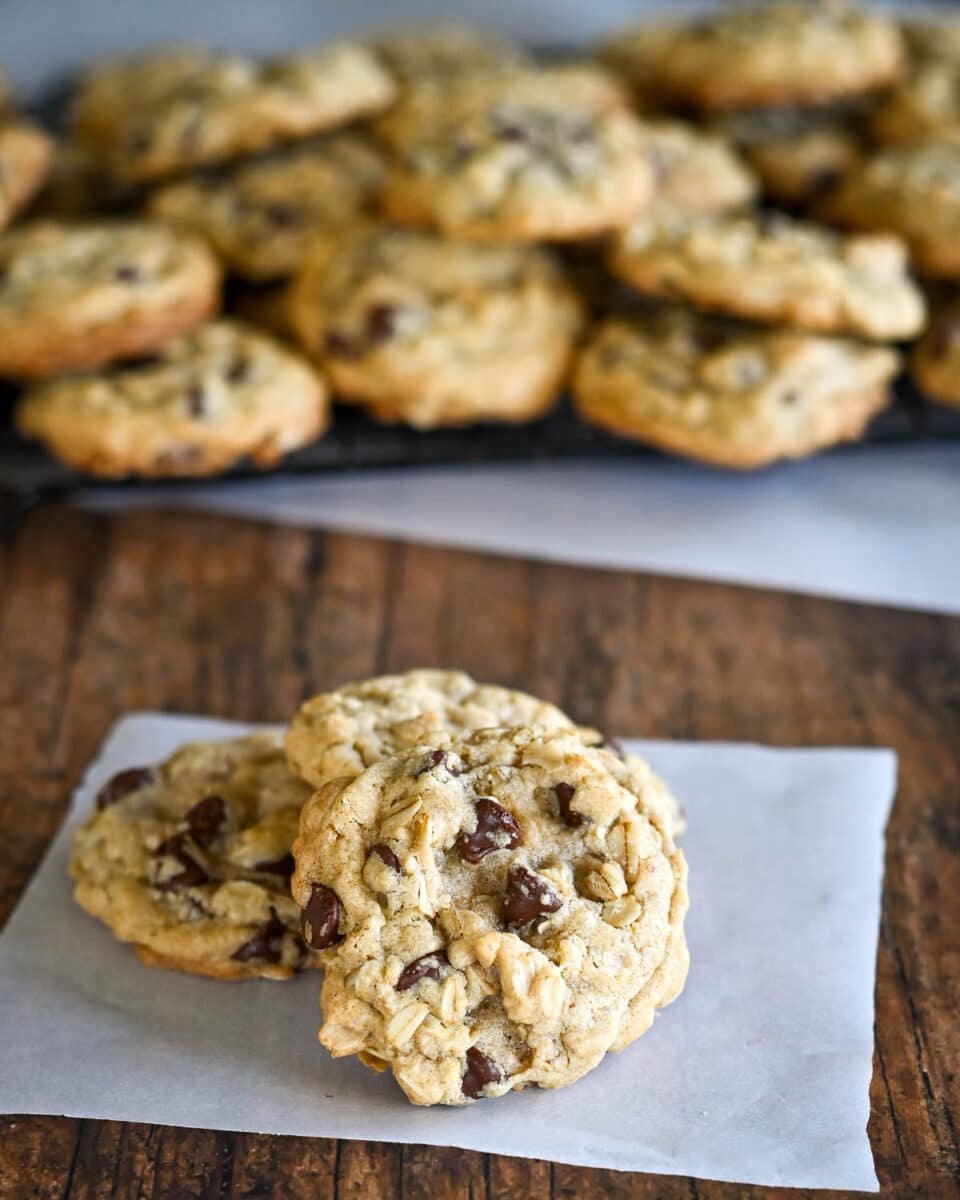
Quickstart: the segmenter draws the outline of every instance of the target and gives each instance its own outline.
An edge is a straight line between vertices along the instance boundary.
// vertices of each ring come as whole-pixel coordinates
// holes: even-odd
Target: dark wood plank
[[[111,518],[46,507],[33,513],[0,556],[0,858],[0,921],[9,913],[57,827],[72,787],[115,717],[134,707],[194,711],[252,720],[282,720],[312,691],[373,672],[441,663],[540,692],[583,720],[626,735],[756,740],[778,744],[884,744],[900,754],[901,786],[889,833],[878,972],[876,1047],[869,1131],[885,1196],[960,1196],[960,1041],[957,997],[960,993],[960,620],[678,580],[571,568],[203,517],[140,513]],[[612,1197],[633,1200],[762,1200],[776,1191],[667,1177],[628,1175],[435,1148],[273,1137],[51,1118],[0,1119],[0,1197],[35,1197],[400,1198]]]

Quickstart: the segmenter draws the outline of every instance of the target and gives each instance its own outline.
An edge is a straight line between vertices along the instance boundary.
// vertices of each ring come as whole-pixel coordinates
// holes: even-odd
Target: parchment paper
[[[97,786],[118,769],[164,757],[185,739],[238,735],[246,727],[198,718],[138,713],[119,722],[79,791],[69,817],[0,940],[0,1112],[56,1114],[251,1131],[449,1145],[579,1164],[782,1186],[877,1189],[866,1127],[872,1050],[873,997],[884,827],[895,786],[896,758],[884,750],[777,750],[730,744],[635,743],[670,781],[688,810],[691,906],[688,927],[693,965],[685,992],[641,1040],[565,1091],[527,1091],[460,1109],[415,1109],[392,1082],[352,1060],[333,1061],[316,1041],[318,977],[305,974],[294,982],[225,984],[144,968],[131,952],[72,903],[66,867],[71,831],[89,812]]]

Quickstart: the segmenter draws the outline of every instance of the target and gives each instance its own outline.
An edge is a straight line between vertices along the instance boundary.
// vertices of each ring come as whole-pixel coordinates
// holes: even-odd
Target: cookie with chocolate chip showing
[[[0,235],[0,374],[21,379],[38,379],[71,371],[95,368],[116,360],[146,355],[205,320],[219,306],[220,270],[212,253],[200,239],[180,236],[162,224],[102,221],[78,224],[38,221]]]
[[[23,121],[13,121],[0,126],[0,226],[6,225],[25,208],[39,191],[48,177],[53,164],[54,148],[52,139],[36,125]]]
[[[951,407],[960,408],[960,307],[955,302],[936,314],[930,328],[913,350],[910,360],[910,371],[916,382],[925,394],[935,400]]]
[[[328,402],[324,383],[307,363],[272,340],[239,323],[224,320],[211,323],[164,346],[154,359],[99,374],[76,376],[36,386],[23,396],[15,411],[15,424],[24,435],[40,439],[58,458],[83,471],[110,478],[138,475],[150,477],[199,476],[223,471],[244,457],[261,467],[271,466],[283,455],[319,437],[328,423]]]
[[[759,190],[756,176],[739,155],[726,141],[685,122],[670,120],[666,121],[644,121],[642,125],[648,161],[654,174],[654,190],[650,214],[665,213],[696,215],[726,212],[747,207],[756,197]]]
[[[735,144],[761,179],[764,193],[775,202],[790,207],[803,207],[825,194],[859,163],[865,150],[859,130],[860,111],[855,108],[833,106],[825,108],[760,110],[729,115],[716,122],[712,128]]]
[[[906,149],[886,151],[870,156],[848,174],[817,208],[821,218],[858,230],[890,232],[902,238],[907,244],[916,269],[932,276],[960,280],[960,144],[929,143]]]
[[[184,48],[119,60],[97,67],[81,85],[74,106],[74,137],[93,151],[115,178],[128,182],[150,180],[192,168],[219,162],[326,131],[387,109],[396,96],[396,85],[371,51],[356,43],[340,42],[261,62],[248,57]]]
[[[105,923],[119,940],[133,944],[143,963],[227,980],[254,978],[287,979],[301,967],[317,965],[318,956],[304,945],[299,932],[299,912],[288,892],[293,863],[291,851],[301,807],[310,789],[288,772],[278,736],[258,734],[226,742],[197,742],[183,747],[162,764],[125,769],[104,784],[96,800],[96,812],[75,836],[70,865],[76,900],[88,913]]]
[[[382,194],[386,214],[403,224],[435,226],[452,238],[485,241],[574,240],[597,235],[626,224],[649,204],[654,184],[641,126],[627,109],[622,91],[596,68],[565,68],[518,73],[496,81],[451,90],[443,107],[425,119],[411,121],[409,130],[394,146],[395,157]]]
[[[379,421],[400,421],[421,429],[483,421],[521,422],[540,416],[555,404],[581,321],[580,305],[556,263],[545,250],[523,246],[493,246],[448,242],[436,235],[369,225],[335,238],[320,239],[291,287],[290,318],[302,345],[325,366],[339,399],[364,405]]]
[[[779,0],[775,3],[722,5],[687,23],[653,25],[653,35],[642,27],[625,31],[606,48],[603,55],[626,73],[648,74],[648,87],[663,99],[708,111],[823,103],[891,84],[901,76],[905,55],[901,36],[894,22],[882,14],[847,3]]]
[[[674,453],[722,466],[744,469],[762,467],[778,459],[804,457],[833,444],[858,438],[873,415],[886,406],[900,360],[892,349],[780,329],[766,329],[674,308],[650,308],[646,313],[601,323],[582,351],[576,368],[573,385],[576,408],[585,421]]]
[[[683,985],[687,961],[682,925],[687,907],[686,865],[661,814],[660,794],[647,804],[648,779],[608,750],[586,746],[575,729],[545,730],[480,730],[440,755],[426,746],[386,759],[353,779],[329,782],[304,808],[295,848],[294,897],[301,906],[304,940],[321,954],[324,971],[320,1041],[336,1056],[358,1054],[367,1065],[390,1069],[409,1098],[416,1104],[461,1104],[531,1085],[558,1087],[574,1082],[645,1026],[654,1010],[673,999]]]
[[[545,729],[574,728],[573,722],[559,708],[527,693],[477,681],[460,670],[418,669],[346,684],[332,691],[321,693],[304,702],[293,719],[286,736],[287,762],[294,773],[318,789],[337,777],[356,776],[370,766],[403,751],[428,744],[439,750],[481,728],[496,726],[539,726]],[[596,742],[602,740],[599,734],[589,731]]]
[[[333,233],[372,213],[385,169],[384,157],[369,140],[356,133],[344,133],[279,153],[268,158],[241,165],[220,176],[174,183],[157,191],[146,206],[150,215],[205,238],[230,271],[255,282],[288,277],[297,270],[313,240],[320,234]]]
[[[827,228],[774,214],[688,218],[667,216],[639,221],[619,235],[611,249],[610,265],[613,272],[645,294],[683,299],[702,309],[819,332],[848,333],[884,341],[911,337],[920,331],[926,318],[923,295],[906,273],[906,247],[896,236],[845,236]]]

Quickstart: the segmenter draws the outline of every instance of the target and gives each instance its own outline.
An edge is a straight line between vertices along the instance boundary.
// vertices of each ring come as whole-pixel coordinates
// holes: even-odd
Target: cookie
[[[316,235],[341,229],[372,212],[385,169],[384,159],[369,141],[357,134],[336,134],[318,143],[301,145],[261,161],[243,164],[222,176],[174,183],[157,191],[148,204],[149,214],[205,238],[231,272],[257,282],[290,276],[296,270]]]
[[[932,59],[916,67],[907,79],[891,92],[877,108],[870,121],[870,131],[876,141],[891,146],[912,147],[927,140],[960,144],[960,62],[942,59]]]
[[[305,362],[273,341],[240,324],[221,319],[165,345],[152,360],[99,374],[83,375],[38,385],[23,396],[15,412],[15,423],[23,435],[40,439],[58,458],[79,469],[102,477],[151,476],[198,476],[217,473],[246,457],[262,468],[320,435],[329,421],[325,384]]]
[[[922,294],[906,274],[906,248],[896,236],[847,237],[827,228],[770,213],[753,216],[666,218],[638,222],[618,236],[611,250],[610,269],[643,293],[683,299],[703,309],[820,332],[847,333],[884,340],[912,337],[922,328],[926,314]]]
[[[0,227],[5,226],[26,207],[41,188],[49,175],[54,157],[53,143],[47,134],[36,125],[21,121],[14,121],[0,126]]]
[[[255,978],[286,979],[301,967],[317,965],[319,956],[305,946],[298,930],[299,913],[288,888],[293,865],[291,851],[301,807],[311,793],[286,769],[279,737],[261,734],[224,742],[198,742],[184,746],[164,763],[124,769],[101,787],[94,814],[76,834],[69,866],[77,901],[88,913],[105,923],[119,940],[133,944],[142,962],[224,980]]]
[[[0,235],[0,373],[14,378],[38,379],[71,371],[98,367],[116,360],[148,354],[205,320],[219,305],[220,270],[213,255],[200,239],[181,237],[163,225],[144,222],[97,222],[78,224],[39,221]]]
[[[573,722],[557,707],[526,693],[494,685],[480,684],[462,671],[419,668],[403,673],[362,680],[313,697],[301,706],[285,736],[288,765],[295,774],[318,789],[336,777],[356,776],[368,767],[398,753],[423,745],[443,747],[486,726],[540,726],[546,729],[573,728]]]
[[[580,324],[580,306],[555,263],[546,253],[533,247],[473,245],[447,242],[434,235],[371,225],[318,242],[291,288],[291,319],[302,345],[322,362],[340,399],[365,405],[381,421],[401,421],[421,429],[485,420],[524,421],[541,415],[554,404]]]
[[[930,328],[914,349],[910,361],[910,370],[917,384],[926,395],[941,403],[951,407],[960,408],[960,307],[954,302],[936,314]]]
[[[239,55],[220,55],[198,49],[170,50],[111,62],[95,69],[80,86],[74,107],[74,135],[90,148],[117,178],[126,182],[148,180],[269,148],[275,144],[319,133],[386,109],[396,96],[396,85],[371,52],[358,44],[342,41],[262,63]]]
[[[413,120],[394,146],[395,157],[384,187],[383,205],[387,215],[404,224],[434,226],[450,237],[462,240],[509,241],[583,239],[629,223],[651,200],[653,181],[643,131],[635,117],[625,109],[626,98],[610,79],[596,69],[568,67],[514,74],[492,83],[480,82],[450,91],[443,109],[427,119]]]
[[[916,270],[938,277],[960,280],[960,145],[929,143],[914,148],[882,152],[869,157],[843,179],[836,189],[827,195],[818,208],[820,217],[858,230],[891,232],[907,243]]]
[[[629,78],[647,77],[646,88],[665,100],[710,112],[787,105],[811,105],[854,95],[895,82],[902,72],[905,57],[902,38],[894,22],[877,12],[845,3],[780,0],[772,3],[717,6],[692,22],[626,30],[605,48],[602,54]]]
[[[863,152],[863,145],[857,130],[857,111],[834,106],[829,108],[761,110],[730,115],[717,122],[713,128],[736,145],[760,179],[765,194],[775,202],[790,207],[806,206],[827,192],[859,162]]]
[[[802,458],[830,445],[858,438],[873,415],[887,405],[890,384],[898,369],[898,355],[891,349],[779,329],[766,329],[674,308],[653,308],[630,319],[613,319],[600,325],[582,351],[574,374],[575,408],[588,423],[669,451],[725,467],[753,469],[783,458]]]
[[[642,125],[648,161],[653,172],[654,188],[650,214],[672,214],[695,215],[721,213],[746,207],[755,199],[759,189],[756,176],[734,149],[725,141],[684,122],[671,121],[644,121]]]
[[[628,766],[608,750],[585,746],[575,730],[485,729],[447,749],[420,747],[374,765],[352,780],[333,780],[305,806],[295,847],[294,897],[301,907],[304,938],[324,961],[321,1042],[334,1056],[358,1054],[370,1066],[389,1069],[415,1104],[462,1104],[532,1085],[559,1087],[573,1082],[595,1066],[607,1051],[636,1037],[683,987],[688,961],[682,926],[687,906],[686,865],[661,814],[663,785],[642,762]]]

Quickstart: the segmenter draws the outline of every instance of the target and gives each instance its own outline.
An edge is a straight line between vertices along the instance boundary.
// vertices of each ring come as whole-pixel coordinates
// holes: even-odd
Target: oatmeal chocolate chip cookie
[[[0,235],[0,373],[14,378],[37,379],[70,371],[98,367],[115,360],[147,354],[204,321],[219,305],[220,271],[214,256],[200,239],[179,236],[164,225],[142,222],[100,222],[69,225],[43,220]]]
[[[31,122],[13,121],[0,126],[0,226],[5,226],[26,207],[42,187],[51,170],[54,156],[53,142],[45,132]]]
[[[318,242],[291,288],[291,320],[304,347],[324,364],[339,398],[365,405],[380,421],[402,421],[421,429],[485,420],[530,421],[553,407],[581,320],[579,303],[549,254],[533,247],[474,245],[448,242],[434,235],[370,225]]]
[[[370,142],[359,134],[335,134],[320,142],[298,146],[261,161],[242,164],[223,176],[179,182],[160,189],[149,201],[148,214],[205,238],[231,271],[250,280],[262,281],[291,276],[302,262],[306,251],[318,234],[338,231],[372,213],[385,170],[384,157]]]
[[[756,198],[758,187],[756,176],[730,145],[722,139],[681,121],[644,121],[642,125],[647,157],[655,181],[650,213],[694,215],[719,213],[746,207]]]
[[[724,466],[745,469],[766,465],[778,459],[803,457],[825,447],[859,437],[872,416],[887,404],[890,384],[898,369],[898,356],[891,349],[785,330],[765,329],[672,308],[652,308],[644,315],[602,323],[581,353],[574,377],[575,406],[585,421],[672,452]]]
[[[538,726],[548,729],[575,727],[569,717],[553,705],[529,694],[495,685],[478,683],[463,671],[418,668],[404,673],[371,678],[345,685],[307,700],[297,712],[286,735],[287,762],[294,773],[318,789],[336,777],[355,776],[370,766],[400,752],[428,744],[439,749],[482,728],[494,726]]]
[[[926,395],[939,402],[951,407],[960,408],[960,306],[954,303],[937,313],[931,327],[914,349],[910,361],[910,370],[916,382]]]
[[[394,146],[395,157],[384,188],[383,205],[388,215],[405,224],[433,225],[456,239],[499,241],[583,239],[629,223],[650,201],[653,183],[643,130],[634,116],[625,109],[622,91],[597,69],[569,67],[519,73],[495,82],[451,90],[444,108],[421,120],[413,120]]]
[[[682,299],[705,309],[819,332],[848,333],[883,340],[913,337],[922,327],[926,316],[922,294],[906,273],[906,246],[895,236],[845,236],[826,228],[771,213],[751,216],[663,217],[637,222],[618,236],[611,250],[610,265],[613,272],[644,293]]]
[[[857,130],[858,112],[833,105],[829,108],[801,109],[773,109],[739,113],[724,117],[715,124],[715,130],[736,145],[760,178],[765,194],[776,202],[792,207],[805,206],[828,191],[861,160],[863,145]]]
[[[602,51],[605,58],[629,78],[647,76],[647,89],[670,101],[710,111],[822,103],[892,83],[901,75],[904,59],[903,43],[896,25],[884,15],[845,3],[780,0],[769,4],[722,5],[691,22],[625,31]]]
[[[261,63],[245,57],[185,49],[120,60],[94,70],[81,87],[75,103],[74,135],[97,155],[119,180],[142,181],[258,151],[279,143],[322,132],[387,108],[395,98],[396,85],[371,52],[359,45],[344,41]]]
[[[40,439],[62,460],[84,471],[105,477],[146,476],[196,476],[217,473],[248,456],[257,466],[270,466],[286,453],[313,440],[326,429],[329,407],[324,383],[305,362],[271,340],[240,324],[222,319],[165,345],[154,359],[101,374],[83,375],[41,384],[26,393],[15,410],[15,423],[22,434]]]
[[[125,769],[102,786],[94,815],[76,834],[70,864],[76,899],[87,912],[107,924],[119,940],[132,943],[144,963],[227,980],[261,977],[285,980],[301,967],[316,965],[319,957],[304,945],[298,927],[299,914],[288,889],[293,863],[291,852],[301,807],[310,790],[287,771],[279,738],[260,734],[225,742],[200,742],[185,746],[163,764]]]
[[[331,781],[305,806],[295,847],[294,897],[301,906],[304,938],[324,962],[322,1043],[336,1056],[359,1054],[367,1065],[390,1069],[409,1098],[416,1104],[460,1104],[531,1085],[557,1087],[573,1082],[596,1065],[610,1048],[627,1044],[683,987],[688,961],[682,926],[687,906],[686,865],[662,816],[662,784],[639,760],[628,766],[608,750],[586,746],[576,730],[485,729],[443,751],[421,747],[376,764],[352,780]]]
[[[938,277],[960,279],[960,144],[929,143],[909,149],[887,151],[870,156],[856,168],[823,200],[817,211],[823,218],[858,230],[891,232],[907,242],[914,266],[920,271]]]

